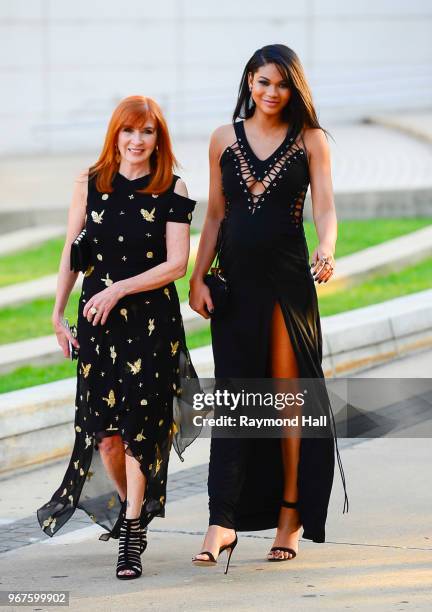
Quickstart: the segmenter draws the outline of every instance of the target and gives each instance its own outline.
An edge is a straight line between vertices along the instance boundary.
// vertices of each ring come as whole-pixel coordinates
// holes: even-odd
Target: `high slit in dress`
[[[278,300],[295,355],[300,379],[324,379],[322,367],[322,339],[316,290],[309,264],[309,256],[303,225],[303,206],[310,179],[307,154],[301,134],[289,129],[283,142],[266,160],[260,160],[254,153],[247,140],[243,121],[234,123],[236,141],[225,149],[220,160],[222,183],[226,206],[220,262],[230,287],[229,309],[222,317],[212,319],[211,328],[216,380],[269,378],[269,350],[272,314]],[[208,482],[210,523],[241,531],[260,530],[276,527],[283,497],[283,468],[280,438],[220,438],[212,436]],[[298,494],[298,508],[303,529],[303,537],[318,542],[325,542],[325,523],[334,474],[335,448],[344,489],[344,511],[349,507],[344,475],[338,448],[333,414],[327,392],[320,395],[320,412],[328,417],[331,430],[327,437],[301,437],[297,478]],[[255,196],[251,190],[258,180],[264,190]]]
[[[119,173],[114,176],[111,193],[100,193],[96,188],[96,178],[89,179],[85,228],[91,247],[91,262],[84,276],[78,311],[78,330],[79,351],[75,408],[75,441],[67,470],[60,485],[50,500],[36,511],[40,525],[47,535],[52,536],[68,521],[77,508],[84,510],[94,522],[106,529],[99,539],[118,538],[121,519],[121,505],[114,484],[107,475],[100,455],[99,444],[105,436],[121,435],[127,453],[137,459],[147,482],[141,515],[141,525],[144,530],[154,516],[164,517],[165,508],[169,451],[173,444],[179,457],[192,440],[182,434],[194,414],[189,394],[198,380],[187,349],[178,296],[173,281],[156,289],[128,295],[121,299],[111,311],[104,326],[100,324],[94,326],[82,315],[86,300],[116,281],[135,276],[166,261],[166,223],[171,222],[190,224],[195,201],[174,192],[175,182],[179,177],[174,175],[170,188],[160,195],[140,192],[148,185],[149,175],[130,180]],[[184,379],[192,380],[183,394],[182,385]]]

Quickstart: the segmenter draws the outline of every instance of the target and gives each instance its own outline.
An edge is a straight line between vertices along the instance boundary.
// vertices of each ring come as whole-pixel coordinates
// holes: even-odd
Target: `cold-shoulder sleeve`
[[[197,202],[185,196],[183,196],[172,191],[169,195],[169,208],[167,217],[167,221],[191,224],[192,217],[192,213]]]

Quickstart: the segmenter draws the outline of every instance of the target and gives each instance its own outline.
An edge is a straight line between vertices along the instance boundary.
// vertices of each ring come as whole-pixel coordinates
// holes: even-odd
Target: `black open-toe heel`
[[[141,554],[146,550],[147,546],[147,527],[142,527],[141,523],[140,525],[140,554]]]
[[[141,539],[140,526],[140,517],[133,519],[126,519],[125,517],[120,529],[119,548],[119,552],[116,573],[117,578],[124,580],[134,579],[140,577],[142,573],[142,568],[140,556]],[[129,570],[133,572],[132,574],[120,574],[120,572],[125,570]]]
[[[192,563],[197,566],[205,567],[209,567],[217,565],[217,561],[212,553],[208,551],[203,551],[198,554],[208,556],[208,560],[198,559],[195,556],[192,560]],[[229,567],[231,557],[234,550],[238,542],[237,533],[235,539],[230,543],[226,545],[221,546],[219,550],[218,557],[223,551],[227,550],[227,562],[224,574],[227,574]]]
[[[146,550],[147,546],[147,527],[143,527],[141,524],[143,517],[141,514],[140,521],[140,555]],[[122,501],[119,495],[117,495],[120,503],[121,504],[121,508],[119,516],[119,520],[118,533],[120,533],[120,528],[126,515],[127,498]]]
[[[120,537],[120,533],[121,527],[126,516],[127,497],[123,502],[117,493],[117,496],[121,506],[117,520],[110,532],[104,533],[99,536],[99,540],[108,541],[110,538],[117,539]],[[148,527],[141,524],[144,522],[143,513],[140,518],[140,555],[146,550],[148,542],[147,541],[147,535]]]
[[[291,553],[292,557],[284,558],[276,558],[274,557],[266,559],[270,562],[275,562],[288,561],[294,559],[297,555],[296,551],[289,547],[275,546],[270,549],[270,552],[280,551],[285,552]],[[298,502],[289,502],[285,500],[282,500],[281,505],[282,507],[291,508],[298,508]]]

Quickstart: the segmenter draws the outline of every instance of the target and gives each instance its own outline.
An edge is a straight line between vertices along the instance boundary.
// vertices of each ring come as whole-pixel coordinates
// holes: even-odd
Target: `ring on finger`
[[[90,313],[90,314],[94,315],[97,314],[98,311],[97,310],[94,306],[92,306],[89,311]]]

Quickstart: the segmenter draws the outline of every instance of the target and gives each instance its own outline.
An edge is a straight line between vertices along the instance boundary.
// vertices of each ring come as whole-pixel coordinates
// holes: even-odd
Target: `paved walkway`
[[[37,299],[54,296],[56,291],[57,283],[57,273],[39,277],[28,281],[6,285],[0,288],[0,308],[2,308]],[[195,259],[198,248],[200,234],[193,234],[190,238],[190,262]],[[79,274],[73,290],[78,290],[81,286],[83,279],[83,275]],[[428,247],[428,242],[419,240],[414,248],[417,251],[421,251],[424,243]],[[5,234],[6,242],[10,234]],[[14,236],[20,232],[13,232]],[[31,228],[36,230],[39,228]],[[59,231],[57,228],[57,235]],[[25,230],[27,232],[32,230]]]
[[[25,228],[11,232],[2,235],[0,246],[0,256],[7,255],[21,250],[35,247],[53,238],[63,237],[66,228],[62,226],[49,226],[44,226]]]
[[[186,463],[181,464],[173,453],[170,465],[169,493],[166,519],[154,519],[149,530],[149,546],[143,557],[143,577],[137,581],[121,582],[114,578],[116,542],[104,543],[97,540],[100,529],[78,514],[60,534],[51,539],[44,537],[35,524],[34,510],[52,493],[64,471],[65,461],[9,475],[0,482],[0,523],[4,525],[1,543],[9,542],[11,550],[0,555],[2,589],[70,590],[71,596],[70,610],[104,612],[118,609],[163,611],[168,610],[260,610],[290,606],[294,610],[397,610],[430,610],[432,606],[432,535],[430,529],[430,508],[432,504],[432,491],[428,485],[428,467],[432,459],[430,439],[407,439],[341,440],[341,450],[350,498],[350,512],[342,516],[343,491],[337,470],[329,509],[326,544],[300,540],[300,553],[294,561],[281,564],[268,564],[264,556],[272,541],[272,531],[242,533],[228,575],[224,576],[222,566],[210,569],[192,567],[190,558],[200,547],[207,520],[206,467],[209,440],[200,440],[185,452]],[[428,376],[432,350],[369,370],[359,377],[384,377]]]
[[[329,140],[332,152],[333,178],[335,193],[428,188],[432,187],[432,148],[430,144],[400,130],[374,124],[335,124],[325,125],[334,138]],[[96,159],[95,152],[46,156],[19,156],[0,160],[0,180],[2,184],[2,193],[0,197],[0,212],[37,208],[41,209],[64,208],[69,204],[74,177]],[[190,195],[204,204],[208,199],[208,139],[203,140],[179,141],[174,143],[176,153],[183,166],[178,173],[186,180]],[[428,116],[431,124],[432,112]],[[394,127],[399,127],[395,119]],[[426,120],[423,116],[418,122]]]
[[[395,112],[390,112],[385,115],[377,115],[370,118],[373,123],[385,126],[404,132],[409,135],[432,144],[432,110],[426,109],[422,111],[410,111],[401,113]]]

